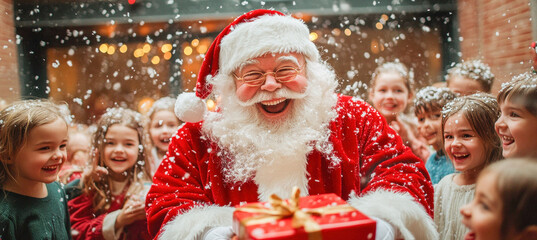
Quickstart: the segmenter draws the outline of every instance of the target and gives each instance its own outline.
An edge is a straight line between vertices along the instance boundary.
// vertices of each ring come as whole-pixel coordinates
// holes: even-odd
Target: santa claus
[[[176,105],[176,114],[186,122],[172,138],[167,154],[157,171],[146,201],[149,230],[155,239],[222,239],[232,236],[230,228],[235,205],[246,202],[266,201],[272,193],[287,198],[294,186],[299,186],[302,195],[335,193],[364,213],[377,219],[377,238],[436,239],[436,230],[432,221],[433,207],[433,188],[423,163],[404,146],[400,138],[386,123],[383,117],[368,104],[358,99],[336,94],[337,81],[332,69],[320,59],[319,51],[309,39],[309,30],[302,21],[273,10],[255,10],[242,15],[222,31],[212,44],[204,60],[198,79],[196,90],[197,101],[192,94],[179,95]],[[218,97],[218,112],[207,112],[201,100],[212,94]]]

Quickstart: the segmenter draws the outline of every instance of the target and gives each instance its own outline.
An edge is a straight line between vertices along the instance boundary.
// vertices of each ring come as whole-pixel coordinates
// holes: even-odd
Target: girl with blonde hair
[[[0,234],[0,239],[71,239],[69,217],[66,204],[67,200],[63,187],[56,180],[62,165],[66,160],[66,149],[68,134],[68,126],[57,105],[46,100],[27,100],[13,103],[0,112]]]

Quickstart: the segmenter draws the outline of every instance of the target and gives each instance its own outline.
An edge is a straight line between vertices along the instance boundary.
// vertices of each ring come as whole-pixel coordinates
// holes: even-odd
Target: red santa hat
[[[196,93],[183,93],[178,96],[175,107],[175,114],[182,120],[186,122],[197,122],[202,120],[206,109],[203,99],[207,98],[212,90],[212,86],[208,81],[217,74],[230,74],[236,70],[241,64],[250,59],[262,56],[268,53],[288,53],[293,52],[303,54],[309,61],[318,61],[320,57],[317,48],[309,39],[309,30],[303,21],[274,10],[258,9],[241,15],[230,24],[216,37],[206,54],[199,73],[196,85]]]

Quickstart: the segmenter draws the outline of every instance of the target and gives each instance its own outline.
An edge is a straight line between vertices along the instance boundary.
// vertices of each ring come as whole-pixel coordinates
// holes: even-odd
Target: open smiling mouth
[[[169,144],[170,140],[170,139],[168,136],[167,138],[161,139],[160,140],[161,143],[164,144]]]
[[[436,132],[428,134],[424,137],[427,139],[435,139],[437,134],[436,133]]]
[[[514,138],[505,136],[500,137],[502,138],[503,145],[509,145],[513,143],[514,142]]]
[[[382,105],[383,108],[388,110],[392,110],[397,108],[399,106],[396,104],[390,104],[386,103]]]
[[[60,165],[58,163],[57,165],[53,165],[44,167],[42,169],[48,172],[56,171]]]
[[[264,111],[268,113],[275,114],[283,112],[287,107],[291,100],[289,99],[275,99],[277,100],[264,101],[260,103],[258,103]]]
[[[453,154],[454,160],[461,161],[466,159],[471,155],[469,154]]]
[[[473,232],[468,232],[465,236],[464,240],[474,240],[476,238],[476,234]]]

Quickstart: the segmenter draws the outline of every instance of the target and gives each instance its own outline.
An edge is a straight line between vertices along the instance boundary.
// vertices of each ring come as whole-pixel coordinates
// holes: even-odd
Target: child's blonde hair
[[[139,152],[138,157],[134,165],[128,173],[131,180],[127,195],[128,196],[134,193],[138,193],[142,190],[144,182],[151,181],[150,166],[148,159],[148,149],[143,127],[144,118],[141,114],[132,110],[123,108],[110,108],[101,117],[97,124],[97,128],[94,134],[92,145],[94,149],[98,150],[98,156],[92,155],[92,172],[96,170],[97,166],[106,167],[104,161],[104,140],[108,130],[111,126],[117,124],[125,126],[137,131],[139,143]],[[95,181],[91,173],[83,177],[82,181],[84,193],[89,194],[93,192],[93,203],[94,209],[97,214],[101,214],[107,211],[112,203],[110,191],[110,179],[106,175],[99,181]]]
[[[0,168],[0,185],[3,185],[9,178],[14,179],[14,174],[9,170],[7,162],[16,158],[20,148],[24,146],[28,140],[28,136],[31,130],[39,126],[53,122],[58,119],[66,120],[60,111],[58,105],[48,100],[40,99],[42,100],[25,100],[12,103],[0,112],[0,159],[1,163]]]
[[[486,174],[494,174],[496,179],[495,185],[500,197],[503,206],[502,213],[502,222],[501,233],[504,239],[512,228],[519,233],[529,226],[537,226],[537,159],[526,159],[506,159],[492,164],[483,170],[480,177]]]
[[[413,93],[414,80],[413,77],[413,72],[408,69],[404,64],[398,61],[394,61],[396,62],[390,62],[384,63],[379,66],[374,70],[370,84],[369,90],[372,91],[376,83],[376,80],[381,73],[394,72],[399,74],[404,79],[405,85],[410,93]]]
[[[147,113],[148,119],[152,119],[153,115],[157,112],[159,111],[166,110],[171,112],[174,113],[175,99],[171,97],[163,97],[155,101]]]
[[[445,105],[442,112],[442,132],[443,136],[446,122],[450,117],[458,113],[462,114],[469,123],[472,128],[483,141],[485,143],[484,147],[486,155],[485,158],[485,166],[502,158],[502,152],[501,141],[495,131],[495,123],[500,115],[500,110],[497,101],[490,94],[482,93],[477,93],[475,94],[456,98]]]
[[[533,74],[529,73],[524,73],[517,76],[513,77],[512,81],[502,84],[502,87],[498,93],[497,98],[498,103],[501,104],[506,101],[510,101],[522,105],[528,111],[535,116],[537,116],[537,76]]]
[[[420,89],[415,97],[414,102],[414,110],[416,115],[424,113],[428,113],[436,111],[442,111],[442,108],[450,101],[456,98],[456,94],[454,94],[450,89],[442,87],[441,88],[430,86]]]
[[[495,76],[491,71],[490,67],[484,63],[480,60],[476,59],[477,60],[462,61],[461,63],[457,63],[453,68],[448,69],[448,73],[446,77],[446,81],[448,85],[452,76],[460,76],[478,81],[486,93],[490,93]]]

